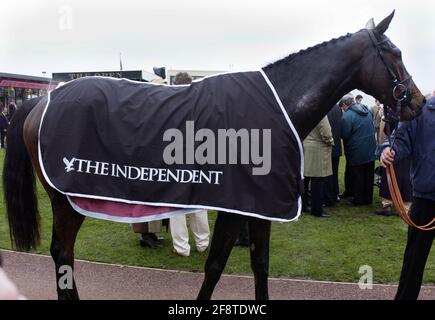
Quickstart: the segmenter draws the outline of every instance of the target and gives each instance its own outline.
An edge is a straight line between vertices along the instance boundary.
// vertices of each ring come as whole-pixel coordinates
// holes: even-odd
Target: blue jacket
[[[342,115],[341,130],[341,137],[343,137],[346,160],[349,165],[358,165],[367,163],[375,160],[376,158],[375,153],[376,149],[375,130],[373,124],[373,117],[367,106],[360,104],[354,104]]]
[[[425,198],[435,201],[435,97],[432,97],[423,108],[422,114],[414,120],[405,122],[396,130],[393,144],[393,148],[396,153],[395,161],[411,156],[412,160],[411,176],[413,185],[413,193],[414,197]]]

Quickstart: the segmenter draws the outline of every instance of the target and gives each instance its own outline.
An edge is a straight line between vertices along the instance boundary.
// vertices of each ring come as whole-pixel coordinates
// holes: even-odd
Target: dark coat
[[[9,107],[9,111],[7,116],[9,121],[11,121],[12,118],[16,110],[16,107],[14,105],[10,105]]]
[[[376,145],[375,134],[372,115],[367,106],[360,104],[353,104],[347,111],[343,113],[341,125],[341,136],[343,139],[346,158],[347,163],[352,166],[368,163],[376,159],[375,153],[376,149]]]
[[[3,115],[5,114],[1,112],[0,115],[0,130],[2,131],[6,131],[8,127],[9,123],[8,119],[6,115]]]
[[[405,122],[399,126],[395,133],[395,139],[392,148],[396,151],[395,162],[411,156],[412,162],[411,174],[413,186],[413,193],[414,197],[429,199],[435,202],[435,141],[434,137],[435,119],[435,97],[432,97],[423,108],[422,114],[413,120]]]
[[[341,123],[342,111],[340,107],[339,107],[337,103],[329,112],[327,115],[331,128],[332,134],[334,141],[334,147],[333,145],[331,156],[334,157],[338,157],[342,155],[341,132]]]

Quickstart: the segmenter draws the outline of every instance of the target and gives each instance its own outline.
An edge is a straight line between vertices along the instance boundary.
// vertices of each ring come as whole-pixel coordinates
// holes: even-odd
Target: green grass
[[[273,223],[272,228],[270,255],[270,276],[283,277],[338,281],[358,281],[361,275],[357,272],[362,265],[368,265],[373,268],[374,282],[379,283],[398,282],[406,236],[407,226],[397,217],[377,217],[373,212],[379,206],[378,189],[375,188],[375,205],[355,208],[345,201],[341,202],[337,208],[327,210],[334,216],[329,219],[318,219],[304,214],[298,222],[284,224]],[[193,248],[190,257],[178,257],[171,253],[172,244],[169,233],[163,232],[164,240],[164,248],[160,250],[152,250],[141,248],[138,244],[138,235],[133,233],[129,224],[115,223],[87,218],[79,233],[75,249],[76,258],[94,261],[170,269],[193,271],[202,271],[208,253],[197,253]],[[42,219],[42,240],[41,245],[36,253],[49,254],[52,221],[49,200],[38,182],[39,207]],[[248,248],[234,247],[224,273],[237,274],[251,274]],[[0,210],[0,248],[11,249],[4,204],[1,199]],[[424,282],[431,284],[435,283],[435,256],[432,251],[427,263]],[[209,216],[211,228],[213,227],[216,215],[213,211]],[[0,168],[3,167],[4,150],[0,154]],[[339,168],[344,168],[343,160]]]

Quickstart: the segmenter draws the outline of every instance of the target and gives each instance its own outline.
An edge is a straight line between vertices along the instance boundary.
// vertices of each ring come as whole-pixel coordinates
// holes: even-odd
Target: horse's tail
[[[40,238],[39,225],[39,217],[35,187],[35,177],[30,157],[27,151],[24,140],[23,133],[24,122],[28,115],[41,99],[41,97],[24,102],[21,107],[17,109],[8,128],[7,137],[7,146],[3,171],[3,179],[4,195],[5,199],[11,239],[14,242],[17,249],[28,251],[35,248],[39,243]]]

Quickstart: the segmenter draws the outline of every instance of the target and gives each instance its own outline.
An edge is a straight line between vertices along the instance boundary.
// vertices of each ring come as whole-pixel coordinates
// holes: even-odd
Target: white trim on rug
[[[302,203],[301,197],[298,198],[298,211],[296,216],[292,219],[274,218],[266,214],[247,212],[228,208],[203,205],[179,204],[158,202],[132,201],[124,199],[68,192],[63,192],[54,185],[46,173],[42,159],[42,154],[40,140],[41,130],[46,112],[49,106],[51,93],[49,91],[47,102],[42,115],[38,132],[38,158],[42,174],[49,185],[54,189],[67,196],[81,197],[86,198],[119,202],[130,204],[135,204],[151,206],[170,207],[185,209],[210,210],[222,211],[232,213],[253,217],[265,220],[280,222],[284,223],[288,222],[297,221],[301,213]],[[249,72],[260,72],[271,89],[298,143],[301,155],[301,171],[303,177],[303,151],[300,139],[273,86],[262,70],[258,71],[246,71]],[[81,212],[77,210],[78,206],[74,205],[75,210],[81,214],[99,218],[106,220],[115,221],[107,218],[108,214],[87,212],[81,208]],[[242,73],[240,72],[227,72],[219,74],[207,76],[199,80],[216,76],[223,74]],[[100,78],[109,78],[115,80],[120,80],[122,79],[115,78],[96,76]],[[65,87],[70,83],[79,79],[75,79],[64,84]],[[123,79],[131,82],[144,83],[127,79]],[[163,214],[158,216],[160,220]],[[166,85],[164,84],[154,84],[157,85]],[[183,210],[177,210],[178,212]]]
[[[302,143],[298,134],[289,116],[282,103],[282,102],[273,85],[263,70],[264,69],[260,69],[260,73],[261,73],[272,92],[283,114],[297,141],[299,149],[300,155],[300,174],[302,180],[304,176],[304,152]],[[302,206],[302,199],[299,195],[298,202],[298,212],[295,218],[297,220],[301,214]]]

